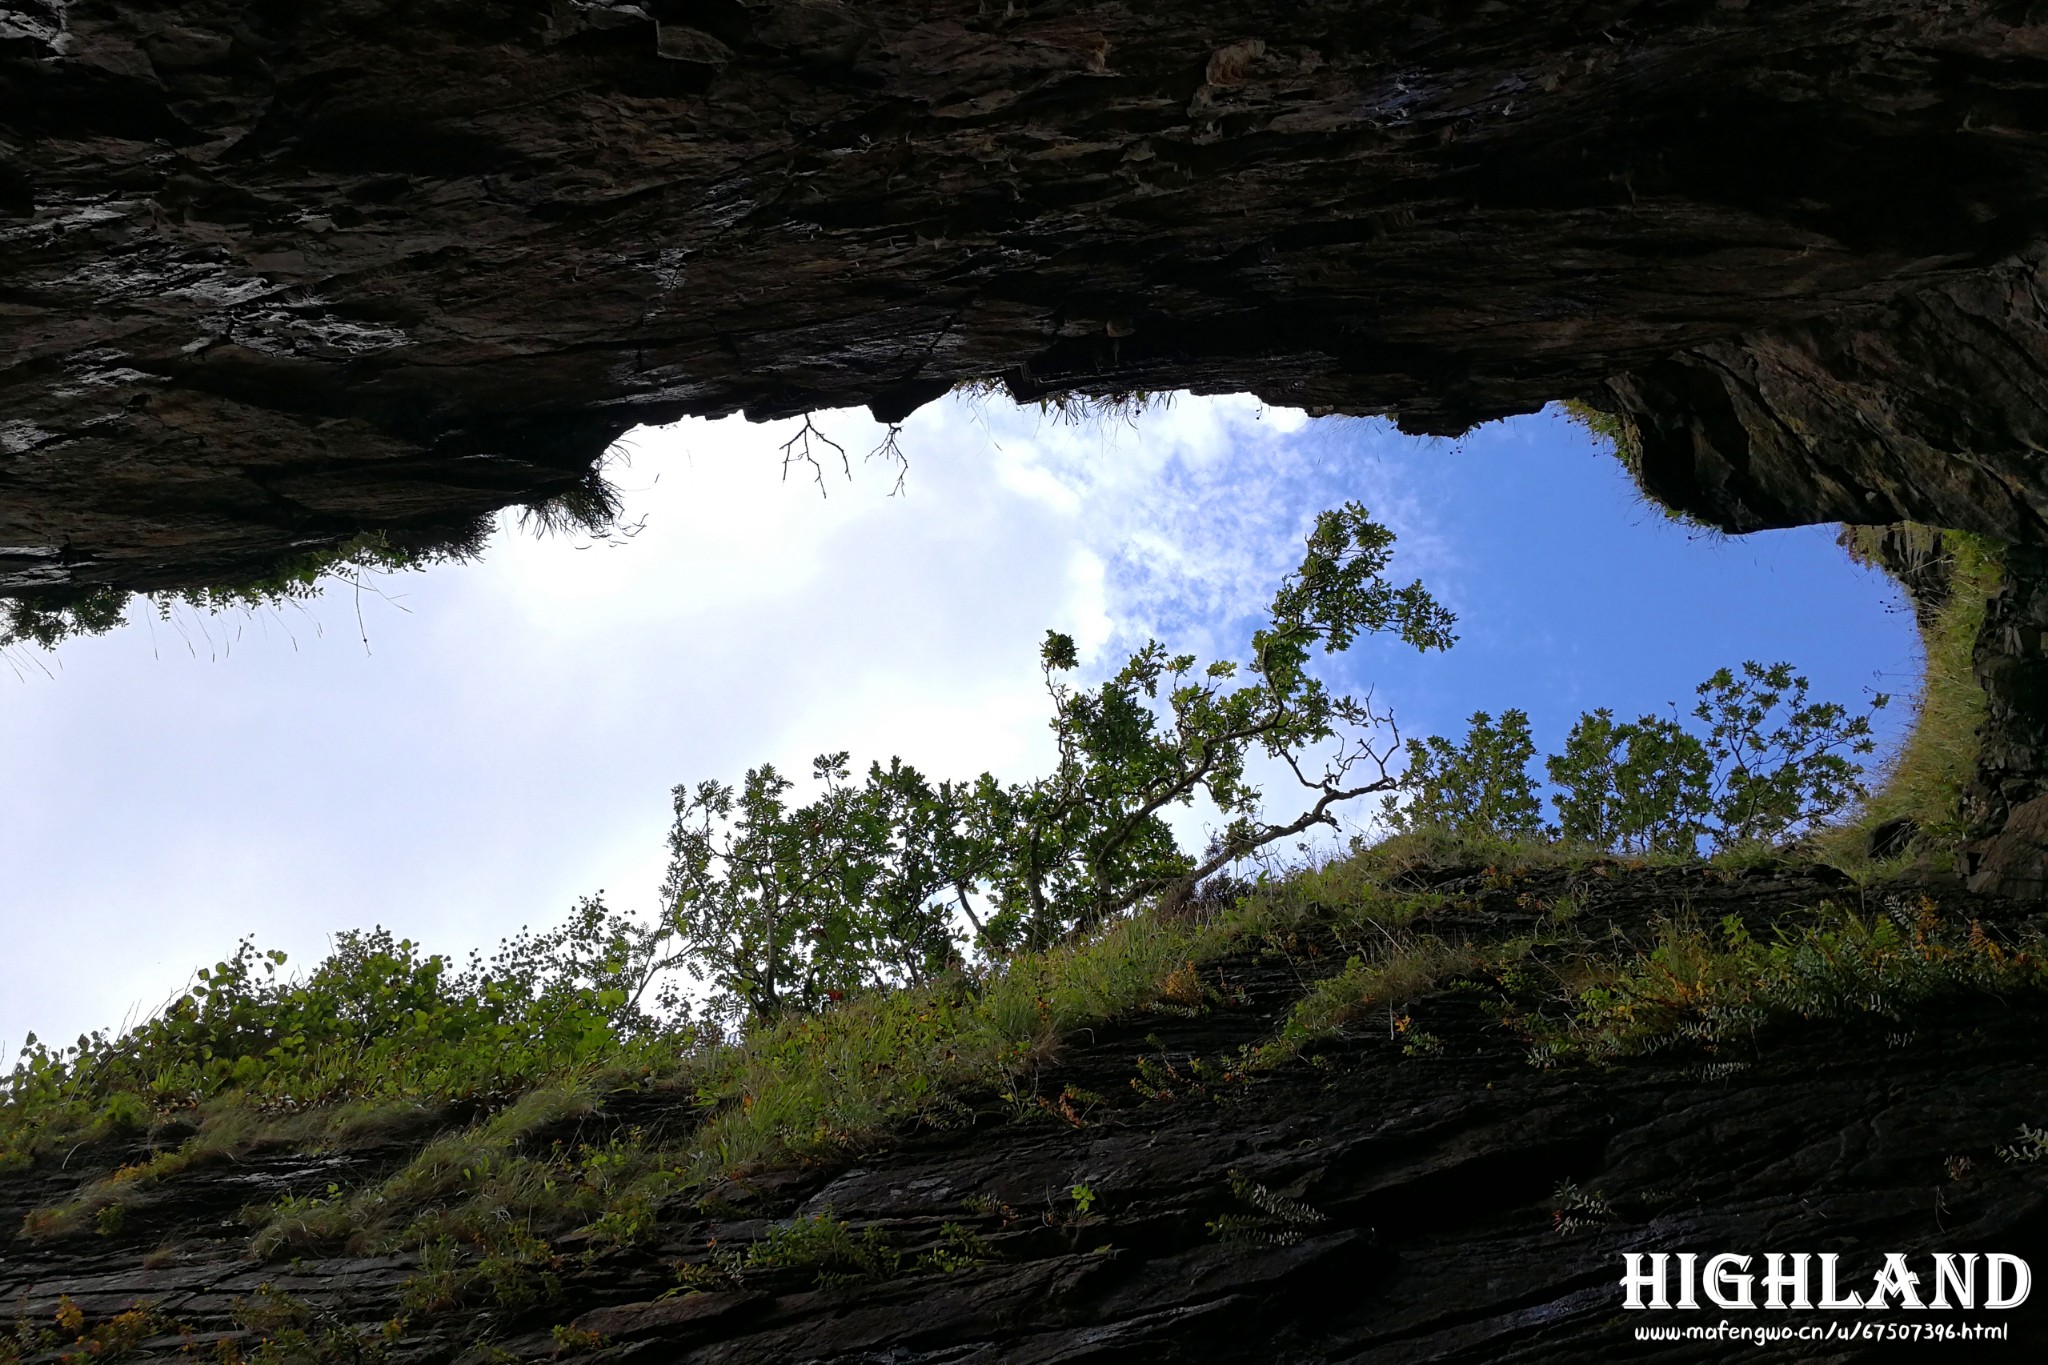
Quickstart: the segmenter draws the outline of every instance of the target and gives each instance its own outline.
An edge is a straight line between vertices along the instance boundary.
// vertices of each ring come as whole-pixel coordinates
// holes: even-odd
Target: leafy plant
[[[67,1295],[61,1295],[47,1327],[25,1318],[18,1319],[11,1332],[0,1333],[0,1365],[21,1365],[28,1360],[54,1361],[61,1365],[81,1365],[85,1362],[116,1361],[133,1357],[145,1341],[177,1328],[148,1301],[141,1301],[96,1323]]]
[[[373,1325],[353,1324],[329,1310],[317,1310],[267,1283],[258,1286],[253,1294],[234,1300],[229,1310],[237,1323],[255,1336],[248,1350],[223,1342],[222,1364],[253,1365],[372,1365],[387,1358],[391,1348],[402,1338],[406,1325],[400,1318]]]
[[[1704,745],[1672,720],[1646,715],[1631,723],[1615,724],[1611,710],[1602,709],[1582,715],[1569,734],[1562,753],[1546,758],[1546,770],[1556,787],[1557,835],[1565,841],[1625,853],[1695,854],[1712,808],[1713,765]]]
[[[964,899],[988,854],[963,828],[967,794],[951,784],[934,785],[900,760],[872,767],[863,786],[850,786],[846,752],[818,757],[813,772],[825,789],[817,800],[792,810],[786,798],[793,785],[770,764],[750,771],[739,791],[715,781],[676,790],[670,866],[662,891],[690,974],[717,987],[716,1000],[728,1017],[773,1018],[789,1010],[809,1011],[865,988],[924,984],[945,968],[957,952],[945,892]]]
[[[1445,829],[1471,838],[1514,839],[1535,833],[1540,828],[1540,804],[1526,766],[1536,753],[1525,712],[1509,708],[1496,723],[1487,711],[1472,714],[1465,742],[1456,745],[1438,735],[1406,742],[1408,765],[1401,784],[1408,796],[1405,801],[1391,795],[1383,799],[1383,811],[1390,827],[1397,831],[1425,828]]]
[[[465,1254],[457,1238],[443,1237],[429,1243],[422,1250],[418,1271],[402,1286],[401,1303],[406,1312],[418,1314],[444,1313],[463,1306],[490,1303],[504,1309],[521,1310],[558,1299],[562,1290],[560,1275],[564,1260],[547,1241],[524,1224],[510,1222],[479,1227],[474,1234],[475,1254]]]
[[[1575,1181],[1567,1180],[1558,1184],[1551,1197],[1553,1227],[1560,1237],[1615,1222],[1615,1210],[1599,1190],[1584,1190]]]
[[[1386,767],[1394,745],[1375,740],[1385,720],[1355,698],[1331,693],[1309,668],[1315,654],[1344,651],[1363,633],[1391,632],[1420,649],[1447,647],[1453,618],[1416,583],[1398,587],[1385,578],[1394,538],[1355,503],[1321,514],[1307,539],[1304,560],[1274,593],[1266,625],[1252,635],[1250,662],[1198,662],[1149,641],[1104,682],[1086,689],[1067,681],[1080,664],[1073,638],[1049,631],[1040,651],[1059,757],[1050,776],[1007,785],[986,774],[969,784],[932,783],[899,760],[871,767],[863,784],[853,785],[845,752],[820,756],[812,770],[821,795],[792,807],[792,783],[770,765],[749,771],[739,790],[714,781],[677,789],[666,895],[692,970],[715,986],[724,1017],[764,1019],[816,1009],[865,989],[925,982],[959,959],[951,918],[960,911],[986,953],[1041,949],[1109,922],[1152,896],[1170,913],[1185,905],[1203,880],[1272,843],[1334,821],[1336,805],[1395,784]],[[1246,775],[1259,754],[1280,761],[1299,783],[1306,809],[1290,821],[1261,818],[1264,794]],[[1227,822],[1200,859],[1180,850],[1163,815],[1201,795],[1213,801]]]
[[[1253,1070],[1270,1069],[1294,1058],[1312,1044],[1339,1036],[1351,1022],[1383,1017],[1388,1038],[1400,1033],[1397,1006],[1481,967],[1509,962],[1526,950],[1526,943],[1512,943],[1489,951],[1447,943],[1435,937],[1389,936],[1388,945],[1376,958],[1350,957],[1341,971],[1318,980],[1295,1002],[1276,1037],[1248,1052],[1245,1064]]]
[[[581,1067],[664,1061],[696,1036],[674,997],[652,1002],[648,991],[672,956],[662,927],[648,928],[587,898],[557,930],[511,938],[493,957],[460,967],[382,929],[337,935],[333,952],[302,980],[281,975],[287,955],[243,941],[231,956],[197,972],[190,988],[151,1019],[119,1036],[94,1033],[55,1049],[30,1034],[13,1070],[0,1084],[0,1152],[31,1154],[56,1134],[97,1135],[145,1128],[158,1112],[195,1108],[229,1095],[284,1112],[361,1101],[452,1100],[502,1094]]]
[[[768,1270],[814,1270],[819,1288],[859,1284],[893,1277],[901,1271],[901,1256],[876,1228],[856,1234],[848,1224],[831,1216],[829,1210],[773,1225],[736,1260],[737,1278],[743,1280],[745,1272]]]
[[[1997,1154],[2002,1161],[2015,1165],[2029,1165],[2038,1164],[2048,1157],[2048,1127],[2034,1127],[2022,1124],[2020,1128],[2018,1139],[2013,1143],[1998,1149]]]
[[[917,1268],[950,1274],[998,1260],[997,1254],[985,1239],[957,1222],[947,1222],[940,1227],[940,1241],[917,1259]]]
[[[1701,743],[1714,771],[1711,804],[1716,824],[1708,832],[1718,845],[1777,839],[1843,810],[1863,793],[1859,766],[1850,755],[1868,755],[1875,747],[1869,715],[1853,716],[1841,703],[1810,701],[1808,681],[1784,661],[1766,666],[1750,660],[1737,671],[1724,668],[1699,685],[1693,715],[1706,726]],[[1871,701],[1871,712],[1884,707],[1889,699],[1880,693]]]
[[[1230,1190],[1242,1211],[1225,1213],[1206,1225],[1209,1234],[1224,1242],[1241,1245],[1281,1247],[1299,1242],[1307,1230],[1329,1221],[1325,1215],[1304,1203],[1278,1195],[1234,1169],[1229,1174]]]
[[[1939,918],[1927,905],[1910,924],[1885,915],[1867,917],[1827,904],[1808,923],[1781,925],[1768,941],[1756,939],[1734,915],[1724,919],[1719,935],[1668,925],[1648,952],[1626,958],[1582,962],[1567,983],[1568,1016],[1559,1023],[1538,1010],[1524,1025],[1550,1060],[1575,1055],[1599,1062],[1687,1045],[1708,1050],[1753,1037],[1770,1025],[1796,1020],[1871,1017],[1896,1019],[1908,1008],[1956,995],[2042,989],[2048,979],[2038,943],[2004,946],[1973,923],[1966,929]]]
[[[1809,683],[1786,662],[1719,670],[1696,688],[1695,731],[1672,719],[1649,715],[1621,724],[1607,708],[1584,713],[1569,732],[1562,752],[1545,758],[1559,822],[1545,827],[1528,763],[1536,753],[1524,712],[1475,713],[1462,745],[1436,736],[1409,742],[1402,797],[1386,797],[1386,820],[1396,832],[1435,830],[1463,839],[1513,841],[1539,834],[1619,853],[1697,856],[1702,839],[1723,851],[1802,834],[1864,795],[1859,758],[1876,747],[1870,716],[1889,701],[1879,693],[1860,716],[1838,702],[1811,700]]]
[[[362,587],[380,574],[421,569],[437,563],[475,559],[493,524],[488,517],[449,527],[420,528],[410,532],[365,532],[333,547],[286,556],[232,584],[152,593],[149,601],[160,618],[168,619],[175,606],[183,605],[215,614],[225,610],[273,607],[317,596],[329,582]],[[101,587],[45,589],[0,601],[0,651],[18,645],[50,650],[66,639],[106,634],[122,624],[134,595],[123,589]]]

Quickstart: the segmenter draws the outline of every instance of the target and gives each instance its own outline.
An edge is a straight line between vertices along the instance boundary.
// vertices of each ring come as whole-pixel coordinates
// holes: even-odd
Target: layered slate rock
[[[1704,1055],[1679,1049],[1611,1066],[1543,1065],[1468,992],[1446,991],[1409,1003],[1402,1019],[1360,1021],[1317,1054],[1246,1081],[1227,1079],[1241,1047],[1268,1039],[1306,983],[1339,968],[1347,945],[1305,932],[1282,954],[1234,957],[1206,969],[1213,1005],[1085,1030],[1027,1085],[1023,1104],[969,1096],[971,1115],[834,1164],[761,1173],[668,1209],[653,1244],[578,1262],[567,1239],[555,1299],[410,1316],[389,1361],[545,1360],[575,1349],[592,1361],[872,1365],[1131,1360],[1275,1364],[1728,1359],[1727,1342],[1636,1343],[1634,1328],[1656,1322],[2002,1321],[2012,1333],[1998,1358],[2035,1359],[2048,1343],[2048,1302],[2007,1314],[1629,1313],[1621,1307],[1624,1252],[1839,1252],[1844,1281],[1867,1285],[1882,1252],[2003,1251],[2048,1265],[2048,1164],[2000,1160],[2022,1125],[2041,1126],[2048,1084],[2039,1001],[1947,1003],[1903,1016],[1765,1032],[1753,1046]],[[39,1321],[68,1295],[92,1323],[147,1299],[175,1324],[140,1355],[169,1361],[223,1338],[255,1351],[246,1305],[264,1284],[325,1324],[373,1329],[397,1312],[410,1257],[249,1259],[238,1204],[373,1177],[403,1151],[312,1158],[279,1153],[181,1176],[110,1235],[0,1243],[0,1301]],[[1755,930],[1829,897],[1911,920],[1927,912],[1920,890],[1860,888],[1823,869],[1633,871],[1613,866],[1516,874],[1453,868],[1427,878],[1442,903],[1423,926],[1452,939],[1531,934],[1567,896],[1588,939],[1647,939],[1660,919],[1745,921]],[[902,1253],[901,1273],[859,1284],[821,1282],[814,1269],[762,1269],[688,1293],[677,1275],[760,1241],[778,1220],[817,1215],[841,1219]],[[58,1169],[0,1178],[0,1215],[11,1219],[132,1153],[89,1152]],[[1743,1359],[1810,1362],[1902,1358],[1877,1343],[1741,1345]],[[687,1100],[627,1092],[568,1135],[590,1141],[598,1125],[659,1123]],[[2000,934],[2023,926],[2025,911],[1991,898],[1946,894],[1941,908]],[[949,1271],[917,1267],[917,1256],[950,1240],[964,1226],[983,1246]]]
[[[1391,412],[1413,431],[1447,432],[1577,393],[1626,413],[1642,430],[1645,477],[1663,497],[1732,528],[1905,517],[2047,543],[2040,268],[2048,174],[2048,30],[2026,6],[1983,0],[1387,0],[985,3],[981,0],[354,0],[338,4],[12,0],[0,19],[0,592],[217,583],[368,529],[431,542],[496,507],[562,492],[631,424],[693,413],[768,417],[858,403],[893,421],[962,378],[1004,377],[1014,392],[1237,389],[1320,411]]]

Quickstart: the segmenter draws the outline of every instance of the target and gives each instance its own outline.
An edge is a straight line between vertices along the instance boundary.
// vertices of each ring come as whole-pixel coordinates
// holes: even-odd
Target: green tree
[[[1556,832],[1563,840],[1620,852],[1693,854],[1709,827],[1707,819],[1712,810],[1713,763],[1703,743],[1673,720],[1645,714],[1632,723],[1615,724],[1612,712],[1604,708],[1582,715],[1568,736],[1562,753],[1546,757],[1546,769],[1557,790],[1553,797],[1558,816]]]
[[[786,798],[794,784],[770,764],[748,771],[739,790],[714,780],[675,789],[675,822],[670,835],[671,865],[662,891],[687,951],[690,974],[717,986],[719,1001],[734,1002],[753,1015],[773,1017],[789,1006],[812,1007],[832,988],[834,950],[852,936],[837,914],[846,908],[848,882],[859,875],[847,856],[859,833],[850,817],[845,753],[816,759],[814,774],[825,782],[825,794],[811,805],[792,812]]]
[[[1154,897],[1174,912],[1202,879],[1267,844],[1334,822],[1337,804],[1395,784],[1386,764],[1396,747],[1364,700],[1331,692],[1310,670],[1316,654],[1344,651],[1363,633],[1391,632],[1420,649],[1447,647],[1454,619],[1417,584],[1397,586],[1385,578],[1394,538],[1354,502],[1319,516],[1299,568],[1282,583],[1245,662],[1198,663],[1149,641],[1104,682],[1087,689],[1068,681],[1080,662],[1072,637],[1049,631],[1040,650],[1058,756],[1051,774],[1031,782],[1006,784],[986,773],[970,784],[934,783],[896,758],[851,786],[845,753],[820,757],[813,771],[823,794],[793,810],[790,782],[769,765],[749,772],[738,791],[716,781],[677,789],[665,898],[692,971],[713,984],[727,1014],[763,1016],[813,1008],[853,990],[926,978],[957,958],[956,910],[972,924],[979,949],[996,954],[1086,931]],[[1200,859],[1180,850],[1164,817],[1206,793],[1228,822]],[[1264,793],[1247,775],[1257,756],[1276,759],[1301,789],[1298,815],[1264,819]]]
[[[1462,836],[1510,839],[1532,836],[1541,830],[1540,806],[1527,765],[1536,754],[1526,713],[1516,709],[1503,710],[1497,724],[1488,712],[1475,712],[1469,719],[1466,740],[1460,745],[1438,736],[1406,741],[1407,763],[1400,785],[1406,798],[1390,794],[1382,802],[1384,817],[1395,831],[1434,829]]]
[[[1784,661],[1767,665],[1748,660],[1738,670],[1723,668],[1699,685],[1690,715],[1702,732],[1691,732],[1675,720],[1649,716],[1618,726],[1606,709],[1585,714],[1572,729],[1563,752],[1545,761],[1555,785],[1559,836],[1619,852],[1695,854],[1704,838],[1717,848],[1796,835],[1846,807],[1864,794],[1858,757],[1874,750],[1871,715],[1889,700],[1877,694],[1864,714],[1854,715],[1840,703],[1811,701],[1809,682]]]
[[[713,984],[718,1011],[734,1020],[810,1010],[860,990],[926,982],[959,959],[952,909],[965,906],[992,857],[987,837],[973,819],[977,793],[952,783],[934,784],[899,759],[871,766],[864,782],[853,786],[845,751],[816,758],[812,773],[823,789],[814,801],[794,807],[787,798],[795,785],[769,764],[749,771],[738,791],[716,781],[675,788],[670,867],[662,891],[687,969],[696,979]]]
[[[994,861],[991,842],[975,818],[984,799],[971,787],[948,782],[932,783],[918,770],[893,757],[887,767],[873,763],[856,804],[869,865],[865,893],[857,916],[859,951],[880,982],[922,985],[957,960],[960,943],[952,927],[951,910],[961,909],[980,937],[985,927],[973,904],[975,889]]]
[[[1761,664],[1748,660],[1738,672],[1723,667],[1695,689],[1700,699],[1692,714],[1707,727],[1702,743],[1714,767],[1713,806],[1717,823],[1711,834],[1720,845],[1787,837],[1845,809],[1865,793],[1855,757],[1871,753],[1876,745],[1869,715],[1887,704],[1887,696],[1876,693],[1865,715],[1852,715],[1841,703],[1809,701],[1809,680],[1796,674],[1789,663]]]
[[[1386,721],[1360,699],[1330,692],[1309,670],[1315,654],[1341,653],[1363,633],[1393,633],[1418,649],[1448,648],[1454,618],[1417,583],[1397,587],[1385,577],[1395,537],[1356,502],[1321,513],[1307,539],[1304,559],[1276,590],[1265,625],[1252,635],[1250,662],[1217,661],[1200,668],[1193,654],[1170,655],[1158,641],[1146,642],[1115,675],[1093,689],[1076,689],[1064,679],[1079,663],[1073,640],[1050,631],[1041,650],[1059,755],[1053,774],[1003,794],[994,826],[999,860],[992,879],[998,909],[989,931],[997,943],[1042,945],[1071,932],[1085,931],[1155,895],[1176,910],[1201,880],[1262,847],[1321,825],[1335,826],[1334,806],[1394,784],[1386,765],[1392,746],[1378,741]],[[1180,850],[1162,816],[1207,794],[1227,822],[1200,860]],[[1247,764],[1256,754],[1277,760],[1294,778],[1307,806],[1291,819],[1262,819],[1265,793],[1247,778]]]

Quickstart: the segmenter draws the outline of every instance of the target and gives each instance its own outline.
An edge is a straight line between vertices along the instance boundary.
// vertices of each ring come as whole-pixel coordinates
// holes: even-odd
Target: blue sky
[[[627,438],[631,463],[615,470],[640,534],[603,543],[501,532],[481,563],[389,578],[375,591],[252,616],[133,615],[127,628],[0,669],[0,932],[0,1048],[31,1030],[62,1039],[156,1006],[247,933],[304,961],[336,930],[382,923],[442,951],[461,951],[558,918],[579,895],[603,889],[616,906],[650,910],[664,861],[670,787],[769,761],[803,772],[815,753],[849,748],[858,763],[899,753],[936,776],[1031,776],[1051,755],[1035,651],[1047,627],[1074,633],[1098,670],[1150,634],[1208,657],[1236,654],[1318,509],[1355,497],[1401,535],[1397,570],[1422,579],[1461,616],[1457,647],[1425,658],[1390,640],[1366,640],[1335,671],[1395,711],[1406,733],[1459,733],[1469,711],[1520,705],[1552,746],[1579,710],[1605,704],[1629,716],[1684,699],[1707,672],[1745,658],[1794,660],[1826,696],[1909,689],[1918,658],[1910,621],[1884,579],[1849,564],[1826,527],[1724,540],[1696,536],[1639,504],[1618,464],[1557,415],[1513,419],[1452,442],[1405,438],[1381,421],[1307,418],[1241,398],[1181,398],[1128,424],[1069,427],[999,401],[942,400],[906,424],[907,488],[857,458],[880,434],[861,412],[819,418],[857,457],[853,482],[783,478],[777,451],[792,425],[691,421]]]

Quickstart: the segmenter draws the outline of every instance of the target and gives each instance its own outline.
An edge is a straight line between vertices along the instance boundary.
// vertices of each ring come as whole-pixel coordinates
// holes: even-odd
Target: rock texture
[[[1833,520],[1866,524],[1905,519],[1984,533],[2000,541],[2042,544],[2044,498],[2037,456],[2048,447],[2048,411],[2038,399],[2048,362],[2041,256],[2032,252],[2010,266],[1908,292],[1882,306],[1859,308],[1695,347],[1609,380],[1595,402],[1629,415],[1640,438],[1640,479],[1651,494],[1731,532]],[[1901,182],[1900,195],[1918,197]]]
[[[1986,604],[1984,621],[1974,649],[1973,669],[1985,695],[1985,718],[1980,730],[1976,778],[1965,798],[1969,816],[1982,828],[1995,828],[2016,808],[2048,794],[2048,555],[2033,546],[2012,546],[2005,549],[1998,591]],[[2020,837],[2026,839],[2040,831],[2025,831]]]
[[[1627,413],[1642,430],[1645,476],[1663,497],[1730,527],[1910,518],[2048,544],[2041,250],[2048,237],[2048,24],[2017,0],[1387,0],[1387,4],[970,0],[261,0],[6,0],[0,28],[0,593],[219,582],[365,529],[452,536],[489,509],[566,490],[629,425],[688,413],[774,416],[858,402],[893,420],[964,378],[1000,376],[1016,391],[1243,390],[1312,409],[1394,412],[1411,430],[1445,431],[1577,393]]]
[[[1268,1037],[1306,981],[1335,969],[1348,947],[1310,934],[1280,955],[1231,959],[1211,972],[1220,1004],[1084,1032],[1039,1079],[1040,1095],[1078,1097],[1074,1117],[1025,1120],[989,1096],[962,1127],[913,1134],[850,1165],[770,1174],[668,1212],[657,1245],[563,1266],[560,1297],[516,1312],[488,1308],[409,1320],[390,1360],[541,1360],[579,1349],[592,1361],[937,1365],[941,1362],[1525,1362],[1884,1359],[1965,1345],[1637,1343],[1617,1285],[1622,1251],[1836,1251],[1863,1281],[1882,1251],[2007,1250],[2048,1265],[2048,1167],[1995,1156],[2048,1102],[2039,1000],[1942,1006],[1902,1020],[1814,1027],[1710,1058],[1678,1052],[1606,1069],[1539,1068],[1469,993],[1448,991],[1413,1002],[1403,1034],[1372,1019],[1308,1060],[1244,1085],[1219,1080],[1238,1047]],[[111,1235],[70,1242],[0,1244],[0,1302],[39,1322],[67,1295],[93,1324],[146,1298],[190,1335],[165,1330],[141,1357],[173,1359],[189,1343],[256,1342],[249,1304],[266,1283],[322,1322],[376,1325],[393,1315],[408,1257],[252,1263],[233,1211],[243,1202],[365,1178],[403,1153],[376,1151],[319,1159],[281,1153],[182,1177]],[[1527,933],[1565,895],[1590,933],[1643,937],[1658,915],[1738,916],[1757,926],[1826,897],[1864,898],[1868,911],[1920,915],[1919,893],[1862,892],[1823,870],[1626,872],[1612,868],[1509,876],[1471,870],[1432,878],[1446,901],[1429,926],[1451,937]],[[835,1288],[798,1269],[747,1271],[741,1284],[668,1298],[677,1269],[760,1239],[772,1219],[828,1211],[913,1256],[961,1223],[987,1243],[984,1263]],[[0,1218],[8,1223],[127,1155],[98,1151],[51,1172],[0,1178]],[[1995,1359],[2035,1360],[2048,1343],[2048,1305],[2039,1286],[2020,1312],[1929,1317],[2007,1323],[2011,1336]],[[1218,1237],[1212,1223],[1258,1214],[1233,1188],[1233,1173],[1300,1207],[1253,1237]],[[1840,1323],[1902,1314],[1743,1314],[1711,1310],[1658,1321]],[[2009,904],[1955,894],[1946,906],[1997,933],[2019,923]],[[651,1123],[677,1101],[623,1094],[607,1108],[612,1123]],[[482,1336],[505,1354],[461,1353]],[[1441,1050],[1405,1047],[1426,1033]]]

